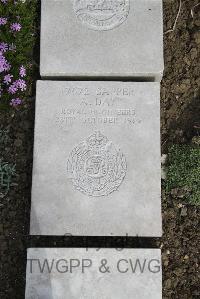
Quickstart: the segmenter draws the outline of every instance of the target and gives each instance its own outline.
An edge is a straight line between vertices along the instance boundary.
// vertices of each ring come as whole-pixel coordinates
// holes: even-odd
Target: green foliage
[[[0,129],[0,148],[1,150],[1,145],[6,145],[9,139],[8,130],[2,129]]]
[[[187,202],[193,204],[200,205],[200,147],[192,147],[188,145],[173,145],[169,151],[167,172],[166,189],[169,193],[172,189],[177,188],[185,191],[185,198]]]
[[[37,0],[28,0],[24,2],[19,0],[17,1],[12,0],[8,0],[7,4],[0,3],[0,17],[8,18],[7,24],[0,26],[0,42],[3,42],[9,45],[13,45],[17,48],[14,52],[9,50],[4,54],[7,60],[11,65],[9,73],[13,75],[13,80],[17,80],[19,77],[19,67],[23,65],[27,71],[27,76],[23,79],[25,79],[28,87],[26,91],[15,95],[23,100],[30,93],[31,85],[31,78],[33,71],[33,50],[36,38],[35,34],[36,30],[36,18]],[[6,73],[0,74],[0,88],[2,89],[2,93],[0,101],[0,109],[4,109],[9,107],[10,99],[14,97],[8,93],[7,86],[3,82],[3,78]],[[20,23],[22,27],[19,32],[13,32],[10,29],[10,25],[13,23]]]
[[[9,191],[11,185],[12,179],[12,178],[15,174],[15,165],[7,163],[8,162],[3,162],[1,158],[0,161],[0,197],[4,197]]]

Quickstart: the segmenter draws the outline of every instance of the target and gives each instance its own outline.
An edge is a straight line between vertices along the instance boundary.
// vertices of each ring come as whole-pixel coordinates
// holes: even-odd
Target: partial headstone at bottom
[[[134,298],[139,299],[162,299],[162,282],[161,253],[160,249],[94,249],[78,248],[32,248],[28,249],[27,260],[26,287],[26,299],[93,299],[130,299]]]

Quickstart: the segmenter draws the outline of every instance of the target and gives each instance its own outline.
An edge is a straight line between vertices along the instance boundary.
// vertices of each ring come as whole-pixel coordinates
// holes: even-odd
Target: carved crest
[[[77,17],[80,21],[88,27],[95,30],[109,30],[114,28],[118,26],[124,22],[128,16],[130,3],[129,0],[73,0],[73,7]]]
[[[107,140],[109,139],[103,135],[98,131],[91,135],[84,141],[74,148],[70,154],[67,165],[67,169],[69,177],[71,181],[75,188],[80,191],[89,196],[104,196],[109,194],[118,189],[122,182],[126,174],[127,167],[125,158],[121,151],[116,149],[111,141]]]

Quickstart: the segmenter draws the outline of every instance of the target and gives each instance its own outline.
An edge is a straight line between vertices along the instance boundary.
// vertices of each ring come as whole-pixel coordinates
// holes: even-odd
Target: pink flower
[[[5,25],[7,22],[7,18],[1,17],[0,18],[0,26],[3,25]]]
[[[13,98],[10,103],[11,106],[16,107],[20,105],[21,105],[22,101],[20,98]]]
[[[4,83],[8,85],[12,80],[13,76],[14,75],[8,74],[4,76]]]
[[[25,77],[26,75],[26,68],[22,65],[20,68],[19,73],[21,77]]]
[[[12,23],[10,26],[10,27],[13,32],[16,31],[20,31],[22,27],[20,23]]]

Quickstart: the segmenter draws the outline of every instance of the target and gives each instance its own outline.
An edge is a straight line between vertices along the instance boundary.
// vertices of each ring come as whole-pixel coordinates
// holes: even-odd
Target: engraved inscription
[[[67,167],[68,175],[75,189],[80,191],[86,195],[95,197],[108,195],[118,189],[122,182],[126,174],[127,167],[125,158],[122,152],[116,149],[112,142],[107,139],[101,132],[97,131],[86,139],[73,149],[68,160]]]
[[[88,106],[87,110],[84,106],[80,106],[76,107],[66,108],[63,107],[60,112],[56,113],[56,124],[64,130],[71,127],[77,123],[81,125],[88,126],[92,124],[95,125],[100,125],[100,124],[108,126],[124,125],[125,126],[135,126],[141,124],[141,119],[137,117],[135,109],[127,108],[120,108],[106,107],[98,108]]]
[[[134,89],[129,87],[115,88],[106,88],[99,86],[94,89],[88,86],[83,86],[73,85],[64,87],[61,91],[62,96],[70,97],[71,101],[67,105],[62,107],[55,111],[55,119],[56,125],[65,131],[70,130],[73,126],[78,125],[88,127],[92,125],[96,126],[95,130],[100,129],[99,126],[122,126],[134,128],[141,124],[140,112],[134,102]]]
[[[94,30],[109,30],[114,28],[120,25],[127,19],[129,12],[130,4],[130,0],[73,0],[73,7],[77,17],[80,21],[88,27]]]

